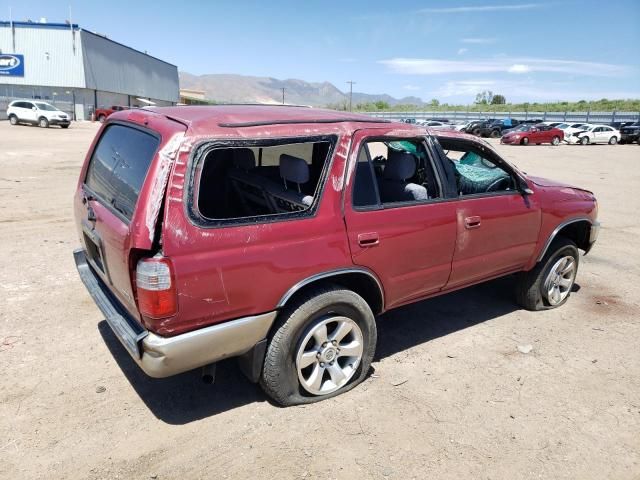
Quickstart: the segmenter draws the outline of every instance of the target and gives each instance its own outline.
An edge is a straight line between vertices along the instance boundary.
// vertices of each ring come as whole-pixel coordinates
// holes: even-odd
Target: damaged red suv
[[[569,297],[576,277],[580,251],[588,252],[598,237],[597,204],[592,192],[523,174],[480,139],[451,131],[435,131],[354,114],[300,107],[228,106],[174,107],[116,112],[108,117],[87,154],[74,199],[76,223],[82,247],[74,252],[79,274],[113,331],[140,367],[151,377],[163,377],[212,364],[224,358],[238,357],[243,372],[279,403],[289,405],[318,401],[347,391],[366,378],[377,344],[376,316],[390,309],[505,275],[518,274],[516,299],[525,309],[542,310],[561,306]]]

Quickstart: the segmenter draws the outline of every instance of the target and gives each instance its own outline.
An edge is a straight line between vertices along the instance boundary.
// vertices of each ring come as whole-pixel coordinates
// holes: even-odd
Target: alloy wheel
[[[556,261],[550,270],[543,284],[543,294],[550,305],[554,306],[559,304],[566,299],[570,292],[575,280],[576,274],[576,262],[573,256],[568,255],[560,258]]]
[[[364,348],[364,343],[362,331],[356,322],[348,317],[340,316],[328,316],[316,323],[303,338],[296,354],[296,368],[300,385],[309,393],[316,395],[325,395],[336,391],[348,383],[356,371],[362,359]]]

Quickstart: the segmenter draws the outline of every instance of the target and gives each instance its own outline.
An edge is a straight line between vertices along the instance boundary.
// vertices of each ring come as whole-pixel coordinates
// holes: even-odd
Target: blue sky
[[[451,103],[470,103],[481,89],[503,94],[511,101],[547,101],[610,98],[640,98],[640,0],[505,1],[501,0],[403,1],[276,1],[262,2],[222,1],[103,1],[12,0],[0,2],[0,18],[6,19],[11,5],[14,20],[47,18],[50,22],[64,22],[71,4],[73,22],[177,65],[180,70],[195,74],[230,73],[331,82],[346,92],[346,80],[355,80],[354,90],[369,93],[388,93],[397,97],[409,95]]]

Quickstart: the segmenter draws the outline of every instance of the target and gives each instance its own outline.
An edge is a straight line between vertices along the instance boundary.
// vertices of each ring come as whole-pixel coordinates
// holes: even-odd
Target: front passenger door
[[[456,179],[459,195],[456,202],[457,236],[451,275],[445,289],[458,288],[484,280],[520,270],[528,263],[534,253],[537,242],[541,218],[541,211],[535,195],[523,195],[518,189],[518,179],[493,150],[474,140],[440,137],[439,141],[446,155],[445,161],[451,162],[456,171]],[[471,156],[476,159],[472,164],[465,160]]]

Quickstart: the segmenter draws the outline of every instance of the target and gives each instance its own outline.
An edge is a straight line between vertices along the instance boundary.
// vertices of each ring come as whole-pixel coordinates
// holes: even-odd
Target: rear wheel
[[[472,133],[473,135],[478,136],[480,135],[480,129],[476,129],[478,128],[474,129],[473,128]]]
[[[16,125],[18,124],[18,120],[17,116],[13,115],[11,115],[10,114],[9,119],[11,125]]]
[[[617,137],[613,136],[608,140],[609,145],[614,145],[618,143],[617,141]]]
[[[98,120],[100,123],[104,123],[106,118],[107,117],[103,114],[101,114],[98,116]]]
[[[492,130],[490,135],[492,139],[493,138],[497,138],[500,137],[500,132],[497,130]]]
[[[312,291],[283,311],[268,346],[260,382],[266,393],[277,402],[285,406],[312,403],[341,394],[351,389],[365,378],[374,355],[377,336],[375,319],[371,309],[364,299],[354,292],[337,286],[329,286]]]
[[[569,297],[574,284],[577,273],[579,261],[579,253],[576,244],[565,237],[558,237],[553,241],[543,259],[530,271],[521,273],[518,279],[516,294],[518,303],[526,309],[534,311],[555,308],[565,303]]]
[[[43,128],[47,128],[49,127],[49,123],[47,119],[45,117],[41,117],[38,122],[39,127]]]
[[[583,136],[580,140],[580,144],[583,145],[588,145],[589,143],[589,138],[587,136]]]
[[[521,140],[521,145],[525,145],[525,146],[529,144],[529,140],[528,137],[526,137]]]
[[[558,136],[554,136],[552,139],[551,144],[555,146],[559,145],[560,141],[560,138]]]

